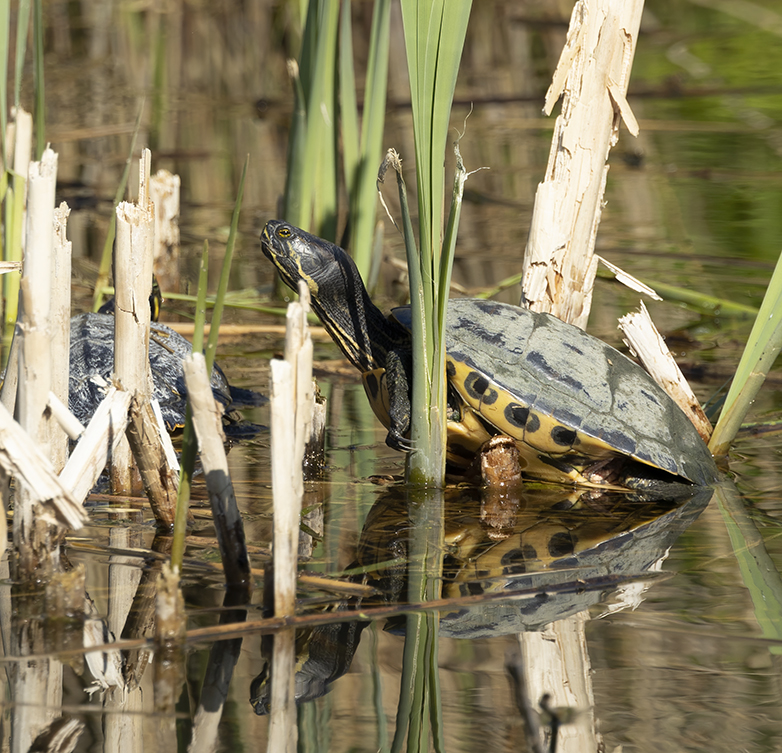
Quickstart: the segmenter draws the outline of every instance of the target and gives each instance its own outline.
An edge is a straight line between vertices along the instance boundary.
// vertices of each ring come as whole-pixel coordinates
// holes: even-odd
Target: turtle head
[[[389,326],[381,312],[372,304],[355,263],[343,249],[330,242],[308,233],[284,221],[270,220],[261,234],[262,251],[275,265],[285,283],[295,291],[301,279],[309,288],[312,308],[343,352],[362,372],[384,365],[386,332]]]
[[[344,300],[347,294],[346,278],[354,285],[357,277],[360,282],[360,277],[352,260],[344,250],[332,243],[304,231],[286,222],[279,220],[270,220],[266,225],[261,235],[262,250],[277,268],[283,281],[294,291],[298,291],[298,281],[302,280],[307,284],[313,301],[317,303],[330,297],[340,297]]]

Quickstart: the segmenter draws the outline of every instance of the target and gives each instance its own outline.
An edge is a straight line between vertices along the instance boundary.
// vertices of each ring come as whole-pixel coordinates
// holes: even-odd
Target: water
[[[484,623],[471,638],[455,638],[441,627],[439,674],[445,751],[525,751],[524,727],[505,663],[522,650],[531,677],[551,646],[562,646],[571,680],[548,679],[548,692],[567,690],[564,702],[582,713],[562,730],[560,750],[613,750],[772,751],[782,747],[782,691],[780,687],[778,594],[763,578],[781,563],[779,438],[744,434],[734,445],[730,465],[741,499],[714,500],[664,533],[642,536],[643,509],[618,514],[609,505],[597,512],[625,532],[592,568],[579,562],[563,573],[552,556],[524,564],[564,583],[614,576],[628,537],[637,558],[622,567],[634,571],[668,553],[658,573],[623,591],[604,582],[576,588],[575,613],[545,630],[490,636]],[[59,154],[60,196],[73,206],[68,231],[74,243],[77,307],[92,282],[141,95],[148,96],[140,142],[153,146],[153,169],[166,167],[182,176],[183,287],[192,286],[204,237],[210,240],[214,284],[244,155],[252,155],[231,288],[269,295],[273,284],[272,266],[259,254],[258,233],[273,216],[284,184],[287,131],[292,100],[284,66],[289,50],[289,5],[258,2],[243,9],[175,6],[163,13],[87,5],[47,4],[54,25],[47,39],[47,136]],[[597,251],[635,275],[758,306],[780,248],[779,54],[764,25],[698,4],[648,2],[628,99],[643,129],[637,141],[623,131],[612,157]],[[490,166],[469,178],[454,280],[476,291],[519,271],[537,183],[545,170],[551,127],[539,111],[567,26],[547,3],[475,2],[452,122],[460,127],[472,101],[474,108],[461,149],[468,169]],[[144,671],[137,714],[110,714],[112,699],[84,693],[92,678],[79,654],[64,654],[62,646],[81,643],[81,623],[46,633],[60,637],[55,649],[32,631],[32,653],[49,653],[43,679],[65,690],[42,707],[42,687],[16,680],[25,663],[6,659],[10,677],[4,690],[3,743],[24,751],[35,728],[32,713],[84,721],[77,751],[142,749],[185,748],[190,738],[213,637],[189,645],[167,686],[153,663]],[[366,523],[372,522],[389,489],[375,479],[401,475],[401,457],[389,449],[350,368],[330,342],[318,341],[316,374],[330,402],[326,478],[311,490],[309,526],[319,534],[305,568],[316,573],[341,573],[356,561]],[[376,622],[364,629],[353,659],[325,696],[299,707],[302,751],[387,751],[395,731],[404,639]],[[119,636],[139,579],[157,560],[145,552],[164,548],[145,504],[96,500],[89,528],[65,549],[70,561],[86,566],[86,590],[99,617]],[[706,316],[674,303],[653,303],[649,310],[703,400],[710,397],[732,373],[752,322],[723,315]],[[219,751],[264,749],[269,718],[253,713],[250,684],[263,668],[258,632],[243,635],[217,734]],[[262,568],[272,535],[267,433],[228,455],[255,568]],[[201,502],[189,547],[183,587],[190,629],[218,625],[224,596],[206,503]],[[258,333],[222,339],[219,359],[232,383],[267,391],[269,357],[282,349],[279,336]],[[593,507],[573,518],[529,498],[503,534],[546,543],[557,533],[580,531],[598,515]],[[398,45],[393,51],[386,144],[413,164],[403,55]],[[478,501],[465,494],[448,526],[451,582],[460,582],[457,563],[469,544],[489,550]],[[636,295],[599,280],[589,330],[618,345],[616,318],[638,304]],[[781,405],[778,374],[773,374],[756,401],[751,420],[777,418]],[[380,298],[386,308],[398,300],[404,281],[391,265],[383,265]],[[320,611],[335,598],[307,588],[301,609]],[[0,593],[5,615],[24,601],[7,580]],[[162,83],[155,89],[151,49],[162,33]],[[231,310],[230,323],[271,324],[260,314]],[[387,227],[385,253],[403,259],[401,239]],[[492,579],[481,570],[468,592],[491,592]],[[261,617],[261,575],[246,620]],[[2,625],[6,658],[14,645],[7,618]],[[259,407],[246,416],[268,426],[268,410]],[[636,542],[657,536],[656,549],[642,550]],[[177,705],[173,715],[160,712],[164,698]],[[519,291],[511,288],[502,298],[515,303]]]

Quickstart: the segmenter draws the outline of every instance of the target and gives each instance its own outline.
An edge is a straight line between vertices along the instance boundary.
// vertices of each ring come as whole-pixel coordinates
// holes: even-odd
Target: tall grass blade
[[[349,225],[351,232],[350,248],[361,273],[370,288],[374,287],[379,266],[376,262],[375,244],[377,197],[375,191],[377,167],[381,160],[386,112],[391,0],[376,0],[373,12],[361,127],[360,150],[355,168],[354,182],[349,191],[350,203]],[[344,113],[343,109],[343,149],[347,142],[347,136],[344,131]],[[340,81],[341,92],[346,86],[346,82]]]
[[[392,748],[394,752],[404,750],[405,739],[407,743],[407,751],[429,751],[429,729],[433,732],[435,750],[442,750],[441,732],[442,718],[438,668],[439,614],[409,614],[407,620],[399,705],[397,713],[397,724]],[[407,598],[409,603],[420,603],[440,598],[440,591],[444,549],[442,521],[443,509],[443,495],[441,489],[411,489],[408,504],[411,520],[409,553]]]
[[[188,513],[192,478],[198,446],[192,420],[190,401],[188,399],[187,404],[180,462],[180,474],[171,553],[171,568],[181,573],[184,556]],[[201,352],[203,348],[204,330],[206,311],[206,297],[208,281],[208,241],[205,240],[200,265],[193,339],[193,352]],[[207,373],[211,374],[211,366],[207,366]]]
[[[410,83],[417,173],[419,224],[419,253],[411,254],[407,243],[411,290],[413,341],[413,401],[411,437],[415,450],[409,456],[408,477],[413,482],[441,484],[444,472],[445,423],[445,382],[444,315],[450,280],[451,261],[442,255],[442,219],[444,199],[444,159],[452,102],[471,6],[470,0],[452,0],[446,5],[444,0],[415,1],[403,0],[401,4]],[[450,242],[445,251],[454,249]]]
[[[343,0],[340,18],[339,47],[339,98],[343,167],[347,192],[351,199],[357,188],[360,157],[359,116],[356,95],[356,82],[353,55],[351,0]],[[364,278],[364,271],[359,265],[359,270]],[[358,263],[353,253],[354,259]]]
[[[188,402],[183,438],[179,485],[175,523],[174,543],[172,547],[171,564],[181,570],[185,546],[185,534],[192,478],[198,446],[192,423],[190,406]],[[213,366],[220,324],[229,278],[249,160],[249,154],[245,161],[239,185],[235,204],[211,321],[210,333],[205,350],[205,357],[207,374],[211,375]],[[208,244],[205,240],[200,267],[193,342],[193,352],[203,351],[203,335],[206,309],[208,258]]]
[[[116,230],[116,209],[125,194],[137,138],[139,131],[145,103],[142,99],[137,116],[123,173],[115,194],[109,227],[102,252],[93,298],[93,311],[97,311],[103,303],[104,291],[108,284],[108,279],[112,261],[112,253]]]
[[[0,155],[4,171],[8,168],[8,161],[6,153],[6,136],[8,117],[6,106],[7,101],[8,59],[10,32],[10,0],[0,0],[0,142]]]
[[[303,221],[302,215],[301,198],[303,190],[306,126],[307,128],[306,99],[300,75],[300,66],[294,61],[289,61],[289,73],[294,91],[294,106],[291,125],[289,132],[289,138],[286,171],[286,181],[282,211],[284,218],[300,227]]]
[[[220,323],[224,306],[224,301],[230,277],[230,272],[235,244],[246,178],[249,162],[249,154],[245,161],[239,184],[236,201],[233,211],[229,234],[226,246],[211,323],[210,332],[205,353],[207,372],[210,375],[214,362]]]
[[[31,5],[30,0],[20,0],[18,11],[17,23],[16,46],[15,72],[14,83],[14,105],[17,109],[20,106],[21,84],[26,52],[31,10]],[[5,103],[7,101],[3,95],[2,102]],[[7,46],[0,49],[8,49]]]
[[[306,104],[306,126],[302,128],[300,122],[296,122],[289,153],[289,165],[294,171],[289,177],[286,192],[285,219],[299,226],[331,240],[336,240],[336,228],[338,185],[337,179],[336,96],[336,52],[339,24],[339,3],[310,0],[298,69],[302,97]]]
[[[782,642],[782,578],[767,550],[763,539],[734,486],[729,483],[722,483],[715,490],[715,494],[745,586],[749,592],[753,603],[755,618],[765,638]],[[782,646],[777,645],[770,648],[771,653],[778,654],[782,653]]]
[[[439,261],[431,256],[441,243],[442,210],[444,197],[444,175],[443,164],[452,103],[471,7],[471,0],[448,0],[435,0],[420,2],[416,0],[402,0],[401,4],[410,83],[414,134],[416,149],[416,161],[421,233],[420,242],[423,261],[433,260],[433,279],[439,279]]]
[[[722,411],[709,443],[709,448],[715,456],[725,455],[749,409],[782,347],[782,254],[776,266],[730,388]]]

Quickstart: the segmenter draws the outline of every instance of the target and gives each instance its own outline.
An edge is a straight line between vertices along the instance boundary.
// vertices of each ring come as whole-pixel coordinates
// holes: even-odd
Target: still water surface
[[[777,638],[782,637],[778,592],[761,577],[782,565],[779,441],[773,434],[746,435],[735,444],[730,469],[741,499],[695,501],[679,512],[555,499],[525,498],[515,519],[491,526],[469,494],[460,497],[449,520],[447,587],[454,593],[491,592],[502,545],[515,583],[527,570],[543,571],[549,585],[650,569],[661,572],[631,586],[583,588],[544,606],[523,601],[517,621],[493,607],[488,618],[443,620],[439,659],[445,751],[525,751],[524,729],[505,662],[523,652],[531,676],[551,645],[563,646],[568,683],[550,674],[541,688],[582,712],[561,734],[561,750],[772,751],[782,749],[782,692]],[[273,216],[283,187],[291,97],[284,66],[293,40],[293,4],[261,2],[232,7],[170,4],[163,10],[89,2],[76,6],[48,3],[52,29],[47,38],[47,135],[60,155],[60,194],[73,208],[68,229],[74,243],[76,295],[92,284],[140,98],[147,95],[141,142],[153,147],[153,169],[168,168],[182,177],[183,290],[192,286],[203,238],[210,239],[215,277],[244,154],[251,158],[232,287],[266,299],[273,291],[272,269],[259,251],[258,233]],[[741,5],[658,0],[648,3],[628,98],[643,129],[637,141],[623,131],[613,153],[597,252],[638,276],[757,307],[781,246],[782,146],[779,44],[757,16],[741,17]],[[467,167],[490,166],[469,179],[454,281],[474,292],[519,271],[536,186],[546,165],[551,123],[540,116],[542,99],[564,39],[569,4],[480,0],[475,3],[452,122],[460,127],[472,102],[474,108],[461,148]],[[309,526],[319,532],[306,569],[339,574],[363,557],[379,559],[404,538],[404,515],[382,545],[370,535],[389,514],[388,487],[372,478],[400,476],[403,461],[386,446],[354,374],[333,345],[323,340],[316,348],[318,381],[330,400],[325,480],[311,490]],[[301,751],[389,750],[397,710],[403,638],[380,621],[364,628],[352,660],[324,697],[299,707]],[[110,702],[83,690],[93,680],[79,658],[63,668],[63,714],[86,723],[76,751],[115,750],[136,735],[141,750],[188,746],[211,644],[206,642],[187,651],[184,682],[173,691],[176,715],[161,714],[151,665],[143,676],[137,716],[125,714],[118,733]],[[117,636],[146,560],[126,550],[154,546],[150,514],[122,512],[96,500],[88,536],[96,551],[70,546],[68,556],[86,566],[89,597]],[[648,305],[702,400],[710,398],[731,375],[752,322],[667,302]],[[268,721],[250,705],[251,683],[264,669],[259,635],[243,638],[217,735],[219,750],[264,750]],[[235,447],[228,458],[257,568],[272,539],[268,434]],[[219,575],[195,563],[216,558],[207,515],[197,514],[184,588],[191,628],[217,624],[224,595]],[[221,341],[221,363],[233,384],[267,390],[269,357],[282,349],[278,337],[260,333]],[[413,162],[403,51],[397,34],[393,47],[386,144]],[[617,345],[616,317],[637,305],[637,296],[606,282],[598,282],[589,331]],[[776,373],[758,397],[752,421],[778,416],[782,394]],[[393,265],[384,264],[380,295],[387,305],[400,298],[404,283]],[[12,668],[6,694],[5,736],[24,722],[14,701]],[[302,594],[304,610],[324,610],[334,599],[310,590]],[[402,242],[387,226],[386,258],[403,258]],[[235,309],[228,321],[256,324],[273,320]],[[154,77],[153,39],[160,43],[163,76]],[[247,620],[260,617],[261,576]],[[369,19],[368,4],[353,3],[357,26]],[[268,412],[259,408],[247,417],[268,426]],[[515,303],[517,289],[502,294]]]

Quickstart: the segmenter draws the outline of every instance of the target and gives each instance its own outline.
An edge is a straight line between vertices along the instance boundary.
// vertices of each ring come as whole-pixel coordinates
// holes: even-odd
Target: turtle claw
[[[399,434],[389,432],[386,438],[386,444],[390,447],[396,450],[407,453],[416,448],[412,440]]]

